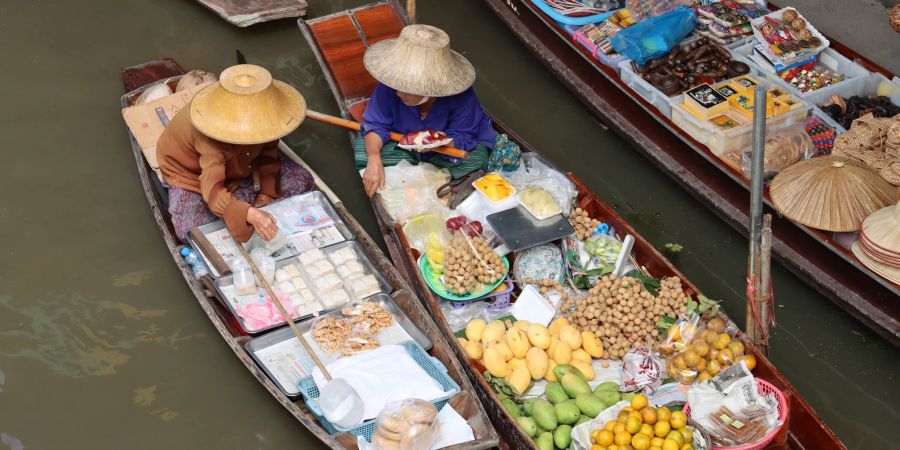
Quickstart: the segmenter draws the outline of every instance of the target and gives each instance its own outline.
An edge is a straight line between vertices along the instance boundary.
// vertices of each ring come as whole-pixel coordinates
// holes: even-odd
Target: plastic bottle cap
[[[191,252],[191,249],[186,247],[181,249],[181,252],[180,252],[183,257],[187,257]]]

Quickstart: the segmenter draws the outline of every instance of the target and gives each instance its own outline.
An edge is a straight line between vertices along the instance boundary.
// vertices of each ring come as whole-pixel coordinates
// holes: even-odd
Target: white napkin
[[[415,362],[404,347],[399,345],[385,345],[373,350],[340,359],[326,366],[333,378],[344,378],[360,396],[365,406],[363,421],[375,418],[388,402],[414,398],[430,401],[451,395],[456,392],[445,392],[439,383]],[[315,367],[312,375],[317,386],[324,386],[326,381],[320,369]]]

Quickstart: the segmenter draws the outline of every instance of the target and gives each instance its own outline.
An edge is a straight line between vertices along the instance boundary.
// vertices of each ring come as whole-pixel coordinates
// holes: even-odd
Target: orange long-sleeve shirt
[[[240,180],[252,175],[255,170],[259,174],[260,192],[274,199],[278,197],[277,180],[281,165],[277,157],[277,140],[262,144],[246,145],[230,144],[215,140],[199,132],[190,122],[190,107],[185,107],[176,114],[159,139],[157,146],[157,157],[162,175],[168,184],[200,193],[212,212],[223,219],[231,235],[240,242],[246,242],[254,230],[245,220],[250,205],[235,198],[232,194],[239,186]]]

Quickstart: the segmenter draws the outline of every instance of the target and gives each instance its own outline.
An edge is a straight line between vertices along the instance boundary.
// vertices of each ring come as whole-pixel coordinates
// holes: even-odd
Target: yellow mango
[[[476,341],[481,342],[483,333],[486,327],[485,321],[481,319],[474,319],[467,324],[465,331],[467,339],[471,341]]]
[[[527,368],[525,359],[516,358],[512,358],[508,363],[510,370],[510,371],[514,371],[516,368],[521,367],[526,367],[527,370]]]
[[[524,358],[530,346],[526,332],[518,328],[511,328],[506,333],[505,339],[506,343],[516,358]]]
[[[492,347],[497,349],[501,354],[506,362],[510,361],[514,356],[511,350],[502,338],[497,340],[491,341],[487,344],[488,349]]]
[[[559,341],[555,347],[553,353],[549,356],[558,364],[569,364],[572,358],[572,350],[568,343],[564,341]]]
[[[548,327],[548,330],[551,335],[558,335],[561,326],[570,324],[566,317],[561,317],[552,321]]]
[[[550,344],[550,335],[546,327],[542,325],[533,323],[529,327],[527,333],[529,341],[533,346],[543,349],[547,349]]]
[[[483,355],[483,349],[482,345],[478,342],[470,341],[465,344],[464,349],[469,358],[476,360],[480,360]]]
[[[570,325],[565,325],[560,327],[559,338],[562,341],[566,341],[569,345],[570,349],[574,350],[582,347],[582,337],[579,331],[574,327]]]
[[[589,364],[591,363],[592,359],[591,355],[584,350],[580,348],[572,351],[571,360],[574,361],[578,360],[585,362]]]
[[[527,330],[531,324],[531,322],[527,320],[519,320],[514,323],[514,327],[515,327],[527,332]]]
[[[570,364],[578,369],[585,377],[589,381],[595,379],[595,372],[593,368],[589,362],[585,362],[581,360],[571,360]]]
[[[457,339],[458,344],[462,347],[464,348],[466,344],[469,341],[465,338],[459,337]]]
[[[489,323],[484,329],[481,338],[482,343],[489,343],[496,340],[503,338],[506,331],[505,326],[502,321],[496,320]]]
[[[593,332],[587,331],[581,332],[582,342],[582,346],[589,355],[594,358],[600,358],[603,354],[604,350],[601,342],[597,336]]]
[[[504,378],[509,375],[509,367],[502,355],[495,347],[489,347],[484,351],[483,360],[486,368],[492,376]]]
[[[528,369],[522,365],[511,371],[507,381],[517,393],[517,394],[522,395],[527,391],[531,384],[532,378]]]
[[[550,342],[550,343],[546,349],[545,349],[548,355],[552,355],[555,348],[555,347],[559,341],[557,337],[558,336],[551,335]]]
[[[532,379],[537,380],[541,379],[547,374],[549,366],[549,358],[545,351],[536,347],[531,347],[527,353],[525,359],[527,367],[531,375]]]
[[[546,373],[544,379],[549,382],[554,382],[559,381],[553,372],[553,368],[557,365],[552,359],[548,361],[548,365]]]

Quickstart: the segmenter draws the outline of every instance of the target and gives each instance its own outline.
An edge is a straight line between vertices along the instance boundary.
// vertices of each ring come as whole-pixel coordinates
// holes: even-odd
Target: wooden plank
[[[229,22],[239,27],[246,27],[258,23],[285,18],[292,18],[305,16],[308,6],[306,0],[198,0],[198,2]]]
[[[364,35],[369,46],[370,46],[384,39],[395,38],[399,35],[404,25],[403,21],[397,14],[395,9],[390,4],[385,4],[354,11],[353,15]]]
[[[362,60],[366,47],[358,30],[349,15],[341,14],[329,20],[309,24],[309,29],[327,67],[332,74],[340,94],[343,100],[349,100],[370,95],[374,87],[371,77],[362,65]]]

